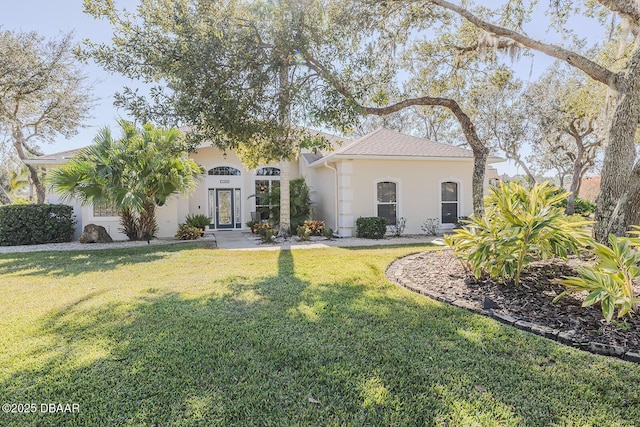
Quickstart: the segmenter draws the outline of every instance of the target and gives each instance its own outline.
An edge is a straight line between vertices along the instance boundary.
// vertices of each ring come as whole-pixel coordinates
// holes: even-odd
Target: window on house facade
[[[220,167],[215,167],[211,169],[208,171],[208,175],[234,176],[238,176],[241,175],[241,171],[233,167],[227,166],[218,166]]]
[[[459,187],[457,183],[453,182],[443,182],[441,185],[441,220],[442,224],[453,224],[458,220],[459,204]]]
[[[386,218],[388,225],[395,225],[397,221],[397,185],[395,182],[386,181],[377,183],[377,216],[380,217]]]
[[[280,176],[281,171],[279,168],[273,167],[264,167],[257,170],[256,173],[257,176]]]
[[[255,182],[255,196],[256,210],[259,220],[266,220],[270,219],[270,213],[275,201],[275,197],[270,196],[274,191],[280,187],[280,181],[272,179],[257,179]]]
[[[108,202],[104,201],[95,201],[92,203],[93,207],[93,217],[115,217],[119,216],[116,207],[112,204]]]

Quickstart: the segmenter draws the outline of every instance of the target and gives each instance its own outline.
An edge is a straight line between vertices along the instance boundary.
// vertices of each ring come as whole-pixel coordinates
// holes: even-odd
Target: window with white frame
[[[377,191],[377,216],[385,218],[387,220],[387,224],[391,225],[395,225],[397,221],[397,185],[395,182],[387,181],[378,182],[376,187]]]
[[[457,221],[459,213],[459,185],[455,182],[450,181],[441,183],[441,224],[453,224]]]
[[[267,166],[259,168],[255,171],[256,178],[254,182],[255,193],[255,200],[257,219],[262,220],[266,220],[270,219],[272,209],[275,205],[279,193],[281,168]]]
[[[98,200],[92,202],[93,208],[93,217],[115,217],[119,216],[118,211],[115,206],[111,203],[106,201],[96,201]]]

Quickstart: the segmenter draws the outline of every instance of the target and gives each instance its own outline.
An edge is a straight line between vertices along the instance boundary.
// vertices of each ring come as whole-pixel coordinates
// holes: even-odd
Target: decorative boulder
[[[109,234],[103,226],[93,224],[89,224],[84,227],[83,232],[79,239],[79,243],[109,243],[113,241]]]

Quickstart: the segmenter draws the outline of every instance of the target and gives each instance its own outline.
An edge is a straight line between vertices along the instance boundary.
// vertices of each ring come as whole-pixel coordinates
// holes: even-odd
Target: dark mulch
[[[418,286],[440,295],[446,301],[463,301],[469,306],[479,309],[483,308],[483,298],[488,298],[499,306],[492,311],[558,330],[571,333],[575,342],[592,342],[622,347],[637,352],[640,348],[640,320],[637,315],[630,319],[614,320],[608,325],[604,319],[599,305],[585,308],[581,306],[585,293],[564,297],[555,304],[551,301],[565,289],[560,285],[552,283],[552,279],[576,275],[575,266],[585,262],[576,258],[532,263],[521,277],[521,285],[516,287],[512,284],[502,284],[487,280],[476,280],[466,272],[450,250],[424,252],[403,264],[403,276]]]

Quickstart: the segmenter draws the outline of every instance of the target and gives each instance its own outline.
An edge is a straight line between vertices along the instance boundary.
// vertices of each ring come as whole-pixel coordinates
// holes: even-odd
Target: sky
[[[46,38],[55,37],[73,31],[78,42],[87,39],[97,42],[109,41],[111,28],[108,23],[96,20],[83,13],[83,0],[18,0],[14,1],[4,0],[0,17],[0,29],[23,32],[35,31]],[[113,105],[113,95],[127,85],[131,86],[131,81],[119,75],[108,73],[93,63],[82,65],[93,87],[92,91],[98,100],[96,107],[92,110],[92,119],[87,122],[85,127],[80,129],[77,135],[69,139],[60,136],[53,144],[45,144],[40,148],[46,154],[84,147],[90,144],[100,128],[108,126],[115,130],[119,118],[129,118],[124,111],[116,109]],[[533,57],[524,57],[514,64],[518,77],[525,81],[535,80],[553,61],[544,55],[538,54]],[[523,172],[509,162],[495,164],[500,174],[506,173],[512,175]],[[544,25],[526,29],[531,37],[548,40],[548,34]],[[128,0],[120,3],[127,4]],[[488,4],[494,3],[488,0]]]

